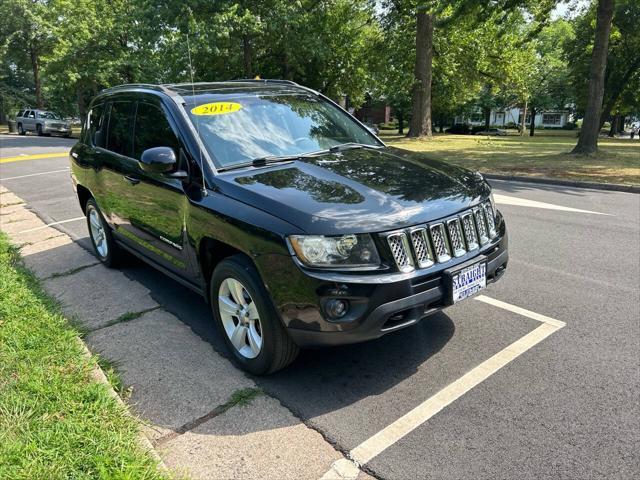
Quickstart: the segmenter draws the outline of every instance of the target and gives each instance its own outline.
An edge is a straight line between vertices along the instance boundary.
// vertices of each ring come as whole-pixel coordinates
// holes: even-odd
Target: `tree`
[[[0,20],[0,45],[5,45],[6,49],[5,55],[9,56],[12,64],[19,68],[23,68],[28,65],[30,69],[34,95],[37,108],[43,108],[45,103],[42,90],[42,58],[53,50],[54,44],[52,31],[55,18],[47,0],[0,0],[0,9],[2,13]]]
[[[472,0],[436,0],[420,1],[416,4],[411,0],[397,0],[390,3],[397,8],[414,8],[416,19],[416,53],[412,99],[412,117],[410,130],[408,135],[414,137],[431,137],[431,96],[434,31],[449,26],[463,18],[474,18],[478,25],[495,14],[502,14],[505,18],[514,11],[527,8],[535,20],[546,19],[557,0],[488,0],[484,1]]]
[[[528,84],[527,98],[531,109],[530,136],[534,136],[535,128],[535,113],[548,109],[564,109],[572,102],[573,96],[570,79],[570,73],[568,63],[565,57],[563,48],[564,42],[569,41],[573,38],[573,31],[570,23],[562,19],[558,19],[543,29],[531,45],[535,50],[530,67],[530,74]]]
[[[600,117],[600,130],[607,119],[615,120],[623,115],[637,110],[637,104],[630,104],[624,101],[635,98],[629,92],[635,88],[634,81],[640,68],[640,29],[636,28],[640,21],[640,3],[632,0],[616,0],[609,42],[604,84],[604,94],[602,110]],[[589,71],[595,31],[596,3],[573,21],[576,36],[565,44],[565,56],[571,60],[570,65],[573,81],[572,87],[577,93],[577,111],[584,115],[587,99]]]
[[[610,32],[614,9],[614,0],[598,0],[594,44],[591,61],[588,92],[585,113],[577,145],[570,153],[577,154],[592,154],[596,152],[598,147],[598,138],[600,127],[600,119],[604,93],[605,81],[605,73]]]

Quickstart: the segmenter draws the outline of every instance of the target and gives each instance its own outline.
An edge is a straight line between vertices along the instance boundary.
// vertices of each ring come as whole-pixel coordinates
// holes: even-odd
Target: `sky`
[[[552,12],[552,19],[563,18],[573,18],[578,15],[581,11],[589,6],[590,2],[589,0],[561,0]]]

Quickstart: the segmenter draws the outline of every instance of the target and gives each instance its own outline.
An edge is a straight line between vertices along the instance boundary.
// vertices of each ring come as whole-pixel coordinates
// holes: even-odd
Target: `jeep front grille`
[[[455,257],[460,257],[485,245],[497,236],[497,231],[493,208],[490,202],[486,202],[478,206],[463,212],[459,215],[444,221],[418,227],[407,231],[390,233],[386,238],[396,265],[400,271],[407,272],[412,271],[416,268],[427,268],[437,263],[445,263]]]
[[[396,264],[400,271],[406,272],[414,269],[414,265],[406,235],[405,233],[396,233],[388,236],[387,239],[389,245]]]

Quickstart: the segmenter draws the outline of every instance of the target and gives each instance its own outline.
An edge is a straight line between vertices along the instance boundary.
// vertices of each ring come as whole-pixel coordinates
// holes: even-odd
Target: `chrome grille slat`
[[[461,216],[467,248],[470,251],[477,249],[479,246],[477,235],[472,212],[467,212]]]
[[[432,242],[434,254],[438,263],[442,263],[451,259],[451,253],[444,227],[444,224],[440,223],[429,226],[429,231]]]
[[[497,233],[495,224],[495,220],[493,212],[493,208],[490,202],[486,202],[483,206],[487,222],[488,230],[488,234],[490,238],[494,238]]]
[[[412,243],[416,257],[418,266],[420,268],[425,268],[434,264],[434,260],[426,230],[426,228],[417,228],[419,229],[412,230],[410,234]]]
[[[466,253],[465,245],[460,225],[459,219],[457,217],[446,222],[447,230],[449,234],[450,243],[453,254],[456,257],[460,257]]]
[[[484,209],[477,207],[473,209],[473,211],[480,244],[483,245],[489,242],[488,230],[484,213]]]
[[[402,232],[390,235],[386,238],[395,261],[400,271],[407,272],[414,270],[414,264],[406,234]]]

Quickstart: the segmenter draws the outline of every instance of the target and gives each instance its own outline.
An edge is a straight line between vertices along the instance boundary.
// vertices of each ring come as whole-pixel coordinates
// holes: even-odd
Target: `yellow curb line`
[[[0,164],[20,161],[40,159],[49,158],[56,158],[67,157],[69,154],[69,152],[59,153],[54,153],[36,154],[30,155],[26,155],[16,156],[10,157],[0,158]]]

